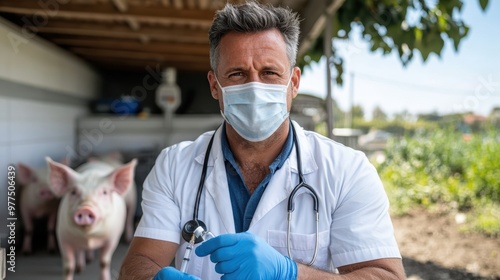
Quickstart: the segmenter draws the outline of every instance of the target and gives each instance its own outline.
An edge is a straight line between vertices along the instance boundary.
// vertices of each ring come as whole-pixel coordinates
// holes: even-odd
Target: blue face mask
[[[258,142],[266,139],[274,133],[289,115],[287,108],[287,91],[291,78],[286,85],[272,84],[268,84],[257,82],[252,82],[244,84],[224,87],[220,86],[218,79],[216,78],[217,82],[221,88],[223,95],[224,113],[221,113],[223,117],[235,130],[240,136],[249,141],[254,142]]]

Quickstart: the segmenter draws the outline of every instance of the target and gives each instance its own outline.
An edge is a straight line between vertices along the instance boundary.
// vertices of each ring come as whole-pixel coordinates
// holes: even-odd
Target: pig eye
[[[107,195],[108,193],[108,191],[107,190],[103,190],[103,195]]]
[[[70,194],[73,195],[77,195],[77,191],[74,189],[73,189]]]

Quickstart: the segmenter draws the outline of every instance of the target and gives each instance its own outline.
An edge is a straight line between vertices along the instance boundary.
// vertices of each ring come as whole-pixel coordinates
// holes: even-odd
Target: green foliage
[[[479,214],[477,218],[475,223],[473,223],[474,227],[474,229],[482,231],[490,235],[498,235],[499,232],[500,234],[500,211],[497,206],[497,208],[496,209],[488,208],[486,209],[489,210]]]
[[[468,231],[477,231],[482,232],[490,236],[495,236],[500,237],[500,205],[497,203],[493,203],[488,200],[478,200],[476,209],[475,209],[469,213],[468,218],[470,222],[463,226],[461,230]]]
[[[360,129],[366,133],[371,129],[377,129],[386,131],[398,136],[407,135],[413,135],[416,131],[423,130],[428,130],[437,129],[438,125],[437,123],[422,121],[413,122],[409,122],[401,119],[385,120],[376,119],[370,120],[366,120],[358,118],[353,120],[353,128]]]
[[[487,133],[473,135],[471,139],[465,138],[462,134],[450,129],[435,129],[422,133],[418,133],[411,137],[394,138],[388,145],[386,152],[387,160],[377,166],[380,175],[386,187],[395,214],[404,214],[417,205],[431,209],[438,206],[451,211],[467,212],[473,219],[468,225],[469,229],[478,230],[491,235],[500,235],[500,143],[497,139],[497,131],[493,130]]]
[[[500,201],[500,145],[497,141],[494,134],[492,133],[482,141],[473,141],[471,144],[472,148],[467,152],[466,157],[470,159],[479,159],[468,162],[468,167],[465,173],[465,177],[467,181],[474,185],[477,193],[477,197],[489,197],[496,201]]]
[[[353,118],[356,119],[364,119],[364,112],[363,108],[359,105],[354,105],[351,113]]]
[[[479,0],[480,4],[482,9],[485,10],[487,6],[489,1],[487,0]]]
[[[394,51],[398,53],[401,63],[405,66],[412,60],[416,52],[420,53],[425,62],[432,53],[440,56],[446,40],[452,41],[455,51],[458,51],[459,45],[463,38],[467,36],[469,28],[461,18],[463,0],[439,0],[435,1],[415,0],[349,0],[344,2],[334,16],[333,23],[333,39],[350,39],[352,27],[356,25],[361,27],[363,39],[371,44],[369,49],[373,52],[380,51],[384,54],[388,54]],[[314,61],[318,62],[324,53],[323,48],[325,39],[322,34],[304,57],[299,60],[299,66],[302,68]],[[337,83],[342,85],[343,65],[343,59],[334,48],[330,63],[337,71]],[[484,11],[488,4],[488,0],[478,0],[480,6]]]
[[[382,121],[387,120],[387,114],[378,106],[376,106],[373,111],[372,114],[372,118],[375,120],[380,120]]]

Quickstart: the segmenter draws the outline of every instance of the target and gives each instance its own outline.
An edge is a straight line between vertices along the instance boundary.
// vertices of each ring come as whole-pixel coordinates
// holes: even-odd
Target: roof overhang
[[[55,0],[42,1],[22,0],[0,0],[0,15],[20,27],[23,34],[27,36],[37,35],[65,49],[98,67],[128,70],[143,70],[146,66],[174,67],[180,70],[197,71],[209,71],[209,50],[207,34],[216,10],[220,9],[227,2],[223,0]],[[287,6],[299,13],[301,20],[301,31],[299,57],[305,54],[324,28],[326,16],[335,12],[345,0],[265,0],[260,2],[280,6]]]

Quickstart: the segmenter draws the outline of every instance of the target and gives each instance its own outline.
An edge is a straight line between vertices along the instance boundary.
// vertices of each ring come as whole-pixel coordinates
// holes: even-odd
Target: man
[[[388,211],[388,200],[376,171],[362,153],[343,146],[313,132],[305,131],[288,118],[292,100],[298,93],[301,70],[295,66],[299,31],[299,21],[296,14],[286,9],[266,6],[251,2],[241,5],[228,5],[217,13],[209,33],[211,68],[208,78],[212,95],[219,103],[225,122],[214,132],[205,133],[193,142],[183,142],[166,149],[160,154],[153,169],[144,183],[142,208],[144,213],[121,269],[120,279],[220,279],[281,279],[404,279],[405,275]],[[195,246],[195,253],[191,256],[186,273],[179,272],[187,243],[181,236],[183,226],[194,217],[196,221],[202,221],[216,237]],[[294,209],[289,228],[286,217],[288,198],[302,177],[309,187],[298,189],[291,204]],[[202,172],[204,177],[198,206],[195,199]],[[313,192],[317,197],[319,222],[315,224],[315,202]],[[175,259],[177,268],[167,267]]]

